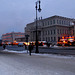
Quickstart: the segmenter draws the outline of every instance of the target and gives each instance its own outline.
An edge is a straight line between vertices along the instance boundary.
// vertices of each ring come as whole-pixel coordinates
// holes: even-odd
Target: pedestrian
[[[32,44],[30,42],[29,49],[29,54],[31,57],[31,52],[33,48]]]
[[[25,43],[25,49],[27,49],[27,45]]]
[[[4,50],[6,47],[5,43],[3,46]]]

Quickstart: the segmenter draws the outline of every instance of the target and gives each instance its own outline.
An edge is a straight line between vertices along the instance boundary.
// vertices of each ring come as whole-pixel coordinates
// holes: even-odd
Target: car
[[[18,46],[19,47],[23,47],[24,44],[23,43],[19,43]]]

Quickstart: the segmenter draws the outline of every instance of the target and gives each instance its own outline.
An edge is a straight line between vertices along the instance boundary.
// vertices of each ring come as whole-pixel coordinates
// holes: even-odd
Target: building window
[[[50,41],[50,37],[48,37],[48,41]]]
[[[55,20],[53,20],[53,24],[55,24]]]
[[[54,29],[54,33],[55,35],[55,31]]]
[[[58,21],[57,19],[57,24],[59,24]]]
[[[56,37],[54,37],[54,41],[56,41]]]
[[[58,35],[59,33],[59,28],[57,31]]]
[[[52,25],[52,21],[50,21],[51,26]]]
[[[61,20],[59,20],[59,24],[61,24]]]
[[[53,41],[53,37],[51,37],[51,41]]]
[[[63,22],[62,20],[62,24],[63,26]]]
[[[50,34],[48,29],[48,36]]]
[[[46,30],[46,34],[47,36],[47,32]]]
[[[51,31],[51,36],[52,34],[52,29]]]
[[[48,20],[48,24],[49,26],[49,22]]]

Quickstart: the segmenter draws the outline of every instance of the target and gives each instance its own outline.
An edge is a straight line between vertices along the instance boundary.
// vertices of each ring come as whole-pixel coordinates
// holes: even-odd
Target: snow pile
[[[27,53],[27,50],[17,51],[9,50],[5,49],[4,52],[8,52],[15,53]],[[29,51],[28,50],[28,52],[29,52]]]

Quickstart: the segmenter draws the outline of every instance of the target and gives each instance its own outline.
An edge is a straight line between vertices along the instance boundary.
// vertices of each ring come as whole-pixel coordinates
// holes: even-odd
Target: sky
[[[33,22],[36,17],[36,13],[35,13],[36,11],[35,6],[35,2],[39,0],[0,0],[0,39],[2,35],[3,34],[11,32],[15,31],[13,32],[24,32],[24,28],[26,25],[27,24]],[[75,0],[40,0],[41,2],[41,9],[43,10],[39,13],[38,11],[38,17],[41,17],[41,15],[43,19],[49,17],[56,15],[70,18],[75,18]]]

